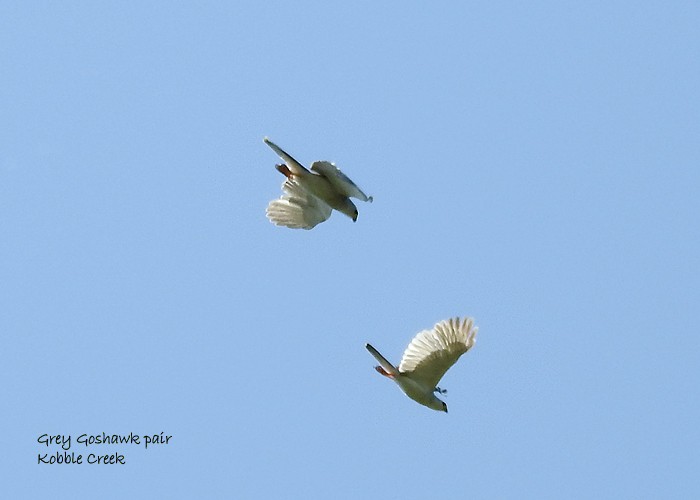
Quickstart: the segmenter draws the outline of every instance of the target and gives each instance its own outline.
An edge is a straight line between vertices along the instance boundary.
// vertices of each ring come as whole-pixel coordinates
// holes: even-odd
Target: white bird
[[[267,218],[274,224],[294,228],[310,229],[329,218],[334,208],[356,221],[358,216],[358,210],[349,198],[353,197],[365,201],[373,202],[373,198],[366,195],[344,174],[333,163],[326,161],[317,161],[312,164],[310,171],[265,136],[264,141],[286,163],[275,166],[287,178],[281,187],[284,193],[281,198],[270,202],[266,211]]]
[[[379,373],[394,380],[406,395],[417,402],[434,410],[447,412],[447,405],[435,396],[435,392],[444,394],[448,391],[438,388],[437,384],[449,368],[466,352],[475,344],[478,327],[474,326],[473,318],[455,318],[439,322],[430,330],[423,330],[414,337],[405,351],[398,367],[394,366],[369,344],[365,346],[381,365],[374,367]]]

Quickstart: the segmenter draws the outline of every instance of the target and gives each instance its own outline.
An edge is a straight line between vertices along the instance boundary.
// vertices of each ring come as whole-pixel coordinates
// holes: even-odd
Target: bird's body
[[[317,161],[312,164],[310,171],[265,136],[264,141],[285,163],[277,166],[278,171],[284,174],[286,179],[282,186],[284,193],[280,199],[271,201],[267,209],[267,216],[273,224],[294,228],[310,229],[329,218],[333,208],[356,221],[359,212],[349,197],[354,197],[363,201],[372,201],[372,197],[367,196],[346,176],[332,163],[325,161]]]
[[[332,208],[344,213],[350,217],[355,219],[357,210],[355,206],[351,200],[336,190],[326,177],[314,173],[308,170],[304,169],[300,174],[293,174],[292,179],[300,184],[309,192],[324,202]]]
[[[478,328],[474,326],[472,318],[461,319],[455,318],[438,322],[431,330],[425,330],[416,335],[407,348],[398,367],[393,365],[368,343],[366,347],[379,363],[376,369],[379,373],[395,381],[407,396],[417,402],[434,410],[447,412],[447,405],[435,395],[436,392],[445,393],[437,385],[444,374],[458,359],[474,345]]]

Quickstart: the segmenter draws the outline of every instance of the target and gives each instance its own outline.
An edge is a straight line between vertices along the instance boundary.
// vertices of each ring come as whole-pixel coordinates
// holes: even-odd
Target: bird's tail
[[[372,346],[368,342],[365,346],[368,351],[373,355],[375,359],[379,362],[380,366],[376,367],[377,371],[383,375],[390,377],[394,377],[399,374],[398,370]]]
[[[308,172],[307,169],[287,153],[274,143],[270,141],[268,137],[264,137],[264,141],[280,158],[284,160],[289,170],[293,174],[297,175],[301,175],[305,172]],[[280,171],[289,177],[286,173],[281,170]]]

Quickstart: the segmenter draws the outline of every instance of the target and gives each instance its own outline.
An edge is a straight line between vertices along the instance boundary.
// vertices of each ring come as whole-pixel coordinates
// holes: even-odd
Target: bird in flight
[[[438,322],[431,330],[423,330],[414,337],[405,351],[398,367],[394,366],[369,344],[364,345],[380,364],[375,368],[379,373],[395,381],[407,396],[417,402],[434,410],[448,412],[446,403],[436,397],[435,393],[446,394],[446,390],[440,389],[437,385],[448,369],[475,344],[478,327],[474,326],[473,318],[454,318]]]
[[[352,197],[365,201],[372,202],[373,198],[366,195],[344,174],[333,163],[326,161],[315,161],[311,166],[311,170],[307,169],[265,136],[264,141],[284,162],[275,166],[286,178],[282,186],[283,194],[281,198],[270,202],[265,213],[272,224],[294,228],[310,229],[329,218],[334,208],[356,221],[358,216],[358,210],[350,199]]]

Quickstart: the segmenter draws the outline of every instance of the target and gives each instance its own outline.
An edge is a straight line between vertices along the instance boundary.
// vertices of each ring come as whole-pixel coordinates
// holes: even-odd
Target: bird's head
[[[348,198],[346,198],[341,207],[337,209],[349,217],[355,222],[358,217],[358,211],[356,207],[352,201]]]
[[[447,407],[446,403],[441,400],[431,393],[427,401],[421,403],[434,410],[447,413]]]

